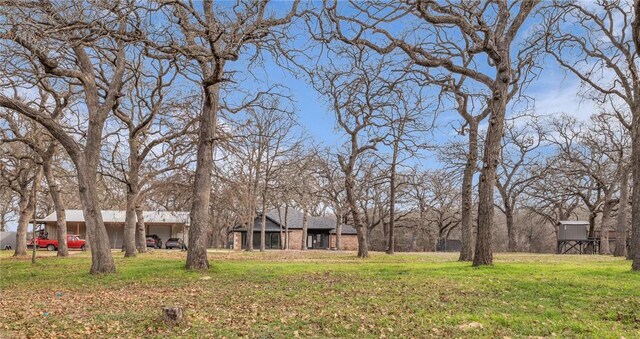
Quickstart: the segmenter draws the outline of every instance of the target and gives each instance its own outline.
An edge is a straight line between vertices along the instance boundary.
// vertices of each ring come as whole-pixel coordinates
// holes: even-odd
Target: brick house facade
[[[343,250],[350,250],[357,251],[358,248],[357,235],[353,234],[354,235],[345,235],[343,234],[341,238],[341,246]],[[336,241],[337,237],[335,234],[331,234],[330,237],[330,247],[335,249],[336,245]]]
[[[284,212],[276,210],[269,211],[266,216],[265,231],[265,248],[270,249],[282,249],[285,242],[285,221],[289,231],[289,249],[296,250],[302,249],[303,221],[303,216],[301,211],[290,209],[286,212],[287,220],[283,220]],[[307,249],[336,249],[335,232],[336,219],[329,217],[317,217],[309,216],[307,220],[307,234],[306,245]],[[343,224],[342,229],[342,237],[341,250],[357,250],[358,246],[355,228]],[[231,229],[233,249],[238,250],[246,249],[247,233],[246,225],[239,225]],[[261,217],[260,213],[254,220],[253,231],[254,236],[253,241],[254,249],[260,249],[260,237]]]

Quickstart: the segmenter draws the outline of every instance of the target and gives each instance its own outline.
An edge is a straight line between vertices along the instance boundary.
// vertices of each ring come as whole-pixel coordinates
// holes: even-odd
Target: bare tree
[[[308,224],[309,218],[317,208],[317,206],[321,201],[321,191],[322,191],[320,170],[317,169],[320,161],[316,150],[312,148],[308,149],[298,148],[296,154],[291,160],[289,166],[292,170],[291,174],[294,176],[288,179],[292,181],[291,187],[292,199],[295,206],[302,210],[303,214],[303,219],[301,245],[302,250],[308,249]]]
[[[496,184],[501,201],[495,205],[505,214],[508,237],[508,251],[513,252],[517,251],[517,243],[515,225],[515,213],[519,203],[519,199],[531,182],[537,180],[540,171],[536,171],[541,155],[538,151],[545,138],[545,132],[541,124],[535,118],[525,117],[519,119],[528,119],[519,125],[517,120],[511,120],[506,126],[501,155],[498,178]]]
[[[349,64],[343,67],[334,65],[329,69],[320,69],[314,77],[313,82],[314,86],[327,100],[336,117],[338,126],[344,131],[348,138],[344,150],[338,154],[338,161],[344,174],[346,198],[350,210],[352,221],[357,233],[358,243],[358,256],[362,258],[368,257],[368,250],[367,231],[363,222],[357,195],[356,171],[362,156],[374,150],[377,144],[385,138],[381,136],[377,128],[381,126],[384,111],[391,108],[387,99],[393,96],[396,83],[388,80],[388,74],[384,74],[389,64],[385,59],[375,60],[361,48],[348,48],[338,52],[339,56],[347,60]]]
[[[432,172],[426,172],[427,185],[426,189],[430,210],[427,216],[427,223],[433,225],[437,233],[438,240],[447,240],[451,232],[460,226],[461,220],[461,214],[459,206],[460,200],[460,194],[455,185],[456,181],[452,179],[452,175],[446,171],[439,170]]]
[[[223,82],[231,76],[226,69],[227,63],[237,61],[242,54],[254,53],[256,59],[262,51],[273,45],[273,41],[284,37],[278,30],[289,24],[297,12],[298,0],[293,3],[290,10],[280,16],[269,6],[270,1],[264,1],[257,4],[251,1],[237,0],[234,5],[214,5],[213,0],[207,0],[202,3],[202,8],[193,2],[173,1],[166,1],[167,15],[170,22],[178,27],[177,32],[166,37],[167,41],[160,42],[163,51],[182,56],[196,65],[191,70],[197,74],[203,95],[203,104],[199,117],[199,133],[196,171],[194,183],[186,269],[207,269],[209,265],[206,252],[209,217],[210,191],[212,174],[214,143],[216,139],[217,114],[220,108],[220,95]]]
[[[492,3],[473,2],[469,3],[448,2],[444,4],[428,1],[420,1],[404,3],[384,3],[364,5],[351,1],[348,16],[338,9],[338,2],[334,1],[324,5],[329,20],[333,23],[332,36],[346,43],[365,47],[382,54],[389,54],[399,50],[410,59],[412,64],[428,69],[439,69],[465,77],[486,88],[488,93],[487,107],[490,113],[479,187],[478,230],[473,266],[492,264],[491,237],[491,227],[493,223],[494,209],[493,191],[499,158],[500,144],[507,106],[527,77],[527,69],[532,63],[530,58],[519,57],[512,63],[514,39],[538,1],[532,0],[510,5],[505,0]],[[389,29],[400,20],[411,20],[416,24],[410,26],[415,34]],[[456,62],[460,52],[474,58],[474,63],[468,66]],[[407,36],[422,36],[422,41],[409,40]],[[450,36],[461,36],[458,42],[451,41]],[[433,43],[429,38],[441,39]]]
[[[459,261],[472,261],[473,257],[473,229],[472,220],[473,208],[474,176],[478,170],[478,160],[479,150],[478,143],[480,123],[486,119],[491,112],[484,103],[476,103],[484,98],[484,95],[469,93],[469,90],[464,88],[464,83],[467,78],[463,76],[456,80],[450,77],[444,81],[437,82],[442,86],[445,94],[448,93],[453,96],[455,104],[455,111],[463,118],[464,123],[458,130],[459,135],[467,135],[467,147],[464,158],[464,166],[462,183],[461,206],[461,247]],[[476,108],[476,104],[480,106],[480,109]]]
[[[57,256],[67,257],[68,255],[66,214],[65,209],[65,202],[61,192],[62,191],[58,183],[55,171],[55,159],[58,152],[59,146],[57,142],[53,141],[49,143],[46,149],[39,148],[38,153],[39,153],[43,163],[43,171],[48,185],[49,191],[54,207],[56,214],[56,231],[58,244],[57,251]]]
[[[409,201],[416,206],[418,214],[416,220],[405,227],[411,228],[411,238],[409,250],[413,252],[417,251],[420,235],[427,234],[427,242],[432,242],[431,232],[428,228],[428,215],[431,208],[428,188],[430,187],[428,180],[427,173],[418,172],[415,170],[407,176],[409,177],[408,181]]]
[[[290,112],[287,112],[278,108],[277,105],[268,109],[269,113],[263,115],[260,120],[264,121],[265,125],[261,132],[260,139],[260,143],[266,146],[263,177],[263,186],[261,190],[260,196],[262,203],[261,237],[260,246],[261,251],[265,251],[266,214],[268,206],[272,208],[273,204],[271,201],[274,194],[271,192],[277,190],[278,182],[277,177],[281,175],[285,172],[287,167],[300,160],[291,157],[303,145],[303,136],[294,133],[293,129],[297,123]]]
[[[389,211],[388,228],[386,254],[395,254],[395,231],[397,195],[400,184],[397,179],[398,173],[398,168],[403,166],[410,159],[415,161],[419,155],[419,151],[424,150],[427,146],[422,137],[431,128],[426,122],[428,117],[426,104],[427,100],[418,85],[413,81],[408,81],[400,84],[395,92],[395,100],[390,102],[396,106],[388,111],[389,115],[385,117],[388,134],[383,143],[391,149],[391,158],[389,162]]]
[[[629,175],[631,171],[630,167],[628,167],[621,173],[620,188],[620,195],[617,214],[616,225],[616,239],[615,248],[613,254],[614,256],[623,257],[627,257],[627,235],[628,231],[627,222],[628,224],[627,215],[627,210],[629,202]]]
[[[419,172],[415,171],[402,174],[407,182],[406,203],[415,206],[415,210],[410,211],[406,216],[408,220],[402,227],[411,229],[410,251],[418,251],[420,239],[423,244],[421,248],[426,251],[435,251],[437,240],[445,240],[460,227],[461,220],[460,199],[461,193],[459,189],[460,176],[448,170],[440,169],[441,170]]]
[[[126,257],[135,256],[136,250],[141,253],[146,252],[146,235],[143,220],[136,222],[144,197],[140,195],[144,186],[163,173],[172,171],[181,166],[175,159],[183,156],[186,148],[178,150],[183,143],[175,139],[188,137],[194,123],[193,110],[189,102],[199,103],[194,98],[186,96],[183,104],[169,94],[178,72],[172,62],[145,57],[142,51],[133,57],[127,68],[128,81],[123,90],[128,94],[119,100],[119,104],[114,110],[114,115],[126,127],[126,149],[129,153],[120,160],[119,147],[114,147],[112,154],[112,162],[116,171],[123,171],[122,176],[115,178],[127,186],[126,207],[123,247]],[[153,166],[145,166],[148,156],[160,153]],[[117,159],[113,159],[117,153]],[[112,172],[108,170],[102,173]]]
[[[0,233],[8,230],[7,226],[10,222],[14,220],[12,216],[15,210],[15,200],[10,188],[8,186],[4,179],[0,178]]]
[[[544,161],[544,166],[540,166],[534,175],[537,179],[529,184],[524,193],[522,204],[523,209],[526,215],[537,218],[542,220],[541,225],[545,223],[552,229],[557,241],[557,225],[559,221],[568,220],[575,216],[581,200],[567,188],[567,183],[571,181],[566,172],[554,170],[557,159],[554,157],[549,157]]]
[[[97,167],[99,162],[103,128],[108,115],[116,105],[122,87],[126,61],[126,33],[138,24],[128,21],[136,17],[129,15],[134,8],[127,3],[116,6],[98,3],[75,3],[53,4],[47,0],[27,6],[9,3],[4,8],[1,32],[3,74],[16,80],[4,84],[0,96],[0,106],[19,112],[42,125],[64,148],[76,167],[80,194],[92,256],[91,274],[115,272],[107,233],[102,218],[96,183]],[[88,117],[82,145],[56,118],[66,106],[69,96],[76,93],[79,104]],[[21,88],[37,88],[48,96],[47,100],[20,95]]]
[[[331,208],[336,219],[336,241],[335,246],[338,251],[342,249],[342,226],[349,210],[346,201],[344,185],[345,180],[339,164],[332,160],[331,157],[336,157],[336,155],[326,152],[324,156],[319,161],[322,192],[322,195],[324,199]]]
[[[34,155],[41,162],[43,173],[47,181],[50,195],[52,199],[56,215],[56,224],[58,245],[57,252],[57,256],[68,257],[67,238],[67,229],[64,202],[57,181],[55,173],[54,162],[57,150],[59,147],[58,143],[32,121],[30,123],[21,123],[18,118],[10,114],[0,114],[0,117],[7,121],[9,135],[3,130],[1,142],[19,142],[30,148]]]
[[[14,252],[14,256],[23,256],[27,255],[27,230],[30,219],[35,209],[35,198],[43,174],[41,162],[36,153],[31,150],[26,144],[20,143],[3,143],[3,147],[0,150],[0,174],[2,179],[1,183],[3,187],[11,189],[18,197],[18,210],[19,216],[16,235],[16,246]],[[33,132],[29,137],[34,138]]]
[[[252,107],[247,110],[247,121],[242,123],[242,127],[238,128],[239,134],[236,138],[241,138],[243,146],[235,148],[242,148],[247,156],[241,160],[245,166],[250,166],[251,186],[249,193],[250,212],[247,216],[247,221],[251,221],[248,226],[248,242],[253,236],[253,221],[259,200],[260,202],[261,219],[260,226],[260,251],[265,251],[266,221],[267,210],[274,205],[270,202],[278,184],[277,177],[283,169],[291,165],[291,157],[302,144],[302,137],[294,132],[294,128],[297,124],[292,112],[281,99],[275,96],[267,100],[259,107]],[[247,249],[252,249],[253,242]]]
[[[385,242],[385,251],[388,245],[389,227],[391,206],[390,201],[389,169],[384,166],[379,166],[378,160],[372,153],[363,155],[356,169],[356,181],[359,183],[356,191],[356,196],[359,207],[362,214],[362,221],[366,231],[366,236],[368,247],[371,248],[371,235],[373,230],[379,226],[383,226],[383,235]]]
[[[461,185],[461,228],[461,247],[459,261],[472,261],[474,249],[474,229],[476,225],[476,220],[473,206],[475,206],[474,200],[477,201],[475,193],[477,187],[474,183],[475,174],[479,171],[478,157],[481,151],[481,135],[479,131],[479,124],[488,116],[489,110],[485,109],[477,115],[469,113],[474,96],[461,92],[450,91],[455,94],[456,102],[456,111],[464,118],[461,126],[454,128],[458,135],[466,136],[466,141],[462,142],[455,140],[450,141],[437,148],[438,159],[446,166],[444,168],[454,173],[460,172],[462,176]]]
[[[640,70],[638,66],[640,62],[640,1],[616,1],[602,0],[592,4],[571,1],[557,0],[545,7],[544,28],[539,39],[543,42],[545,52],[552,56],[562,67],[579,79],[589,91],[585,94],[590,97],[610,103],[620,120],[631,133],[632,145],[632,174],[633,178],[632,219],[632,243],[630,256],[633,260],[632,270],[640,270],[640,193],[640,153]],[[630,112],[630,120],[623,112]]]
[[[614,193],[617,192],[621,174],[626,166],[624,157],[617,158],[624,155],[624,135],[618,135],[610,128],[604,126],[609,123],[600,115],[594,115],[592,119],[593,125],[584,126],[573,118],[564,116],[553,121],[554,134],[549,139],[559,149],[553,168],[555,172],[565,172],[565,177],[569,179],[564,184],[566,192],[570,192],[579,198],[588,209],[590,226],[589,237],[595,237],[595,226],[598,215],[602,212],[601,227],[601,249],[605,255],[609,253],[608,240],[609,221],[613,207],[619,202]],[[589,131],[593,129],[602,130],[609,129],[613,134],[608,137],[603,131],[602,137],[594,135]]]
[[[607,194],[603,209],[601,223],[601,244],[600,248],[601,254],[610,254],[609,241],[609,231],[611,228],[612,213],[615,206],[619,206],[618,210],[621,212],[626,223],[626,205],[628,201],[628,187],[622,189],[621,185],[628,185],[628,175],[630,163],[629,155],[631,145],[629,132],[617,118],[615,114],[603,112],[592,116],[591,119],[592,130],[600,131],[597,133],[589,133],[585,136],[584,141],[588,146],[598,152],[603,154],[612,165],[611,169],[613,172],[610,181],[610,189],[605,191]],[[624,232],[617,237],[619,246],[621,241],[626,246],[626,232]],[[627,195],[624,199],[621,195]],[[615,195],[620,192],[619,196]],[[627,192],[623,192],[626,188]]]

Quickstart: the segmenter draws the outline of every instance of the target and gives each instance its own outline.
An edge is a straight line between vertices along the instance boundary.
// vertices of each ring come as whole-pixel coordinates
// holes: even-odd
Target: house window
[[[280,234],[278,233],[270,232],[265,234],[265,249],[280,249]],[[254,232],[253,239],[253,249],[260,249],[260,238],[261,240],[260,232]],[[246,233],[242,233],[242,248],[245,249],[247,248],[247,240]]]
[[[269,236],[270,234],[270,241],[267,241],[267,248],[275,249],[279,249],[281,248],[280,241],[280,234],[278,233],[271,233],[266,235]]]
[[[259,249],[260,247],[260,232],[254,232],[253,235],[253,248],[255,249]]]

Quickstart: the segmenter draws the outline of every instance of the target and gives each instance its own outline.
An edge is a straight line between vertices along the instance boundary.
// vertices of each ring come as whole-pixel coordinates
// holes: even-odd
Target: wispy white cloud
[[[572,76],[565,76],[563,71],[554,68],[554,70],[543,72],[536,85],[536,89],[529,93],[534,100],[534,109],[538,115],[568,114],[573,116],[582,121],[588,120],[591,115],[597,112],[598,108],[596,102],[581,95],[582,90],[580,81]],[[554,71],[561,73],[558,75],[553,74]]]

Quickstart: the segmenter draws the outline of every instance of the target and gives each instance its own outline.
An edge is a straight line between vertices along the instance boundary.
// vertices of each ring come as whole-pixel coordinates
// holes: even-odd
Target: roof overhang
[[[181,211],[143,211],[143,215],[145,223],[150,224],[173,224],[171,225],[179,224],[188,225],[189,221],[190,213]],[[121,224],[125,222],[126,218],[126,211],[116,210],[103,210],[101,214],[104,224]],[[67,210],[65,213],[65,222],[80,223],[85,222],[84,214],[82,210]],[[36,223],[55,223],[57,220],[57,216],[55,212],[42,219],[36,219]]]

